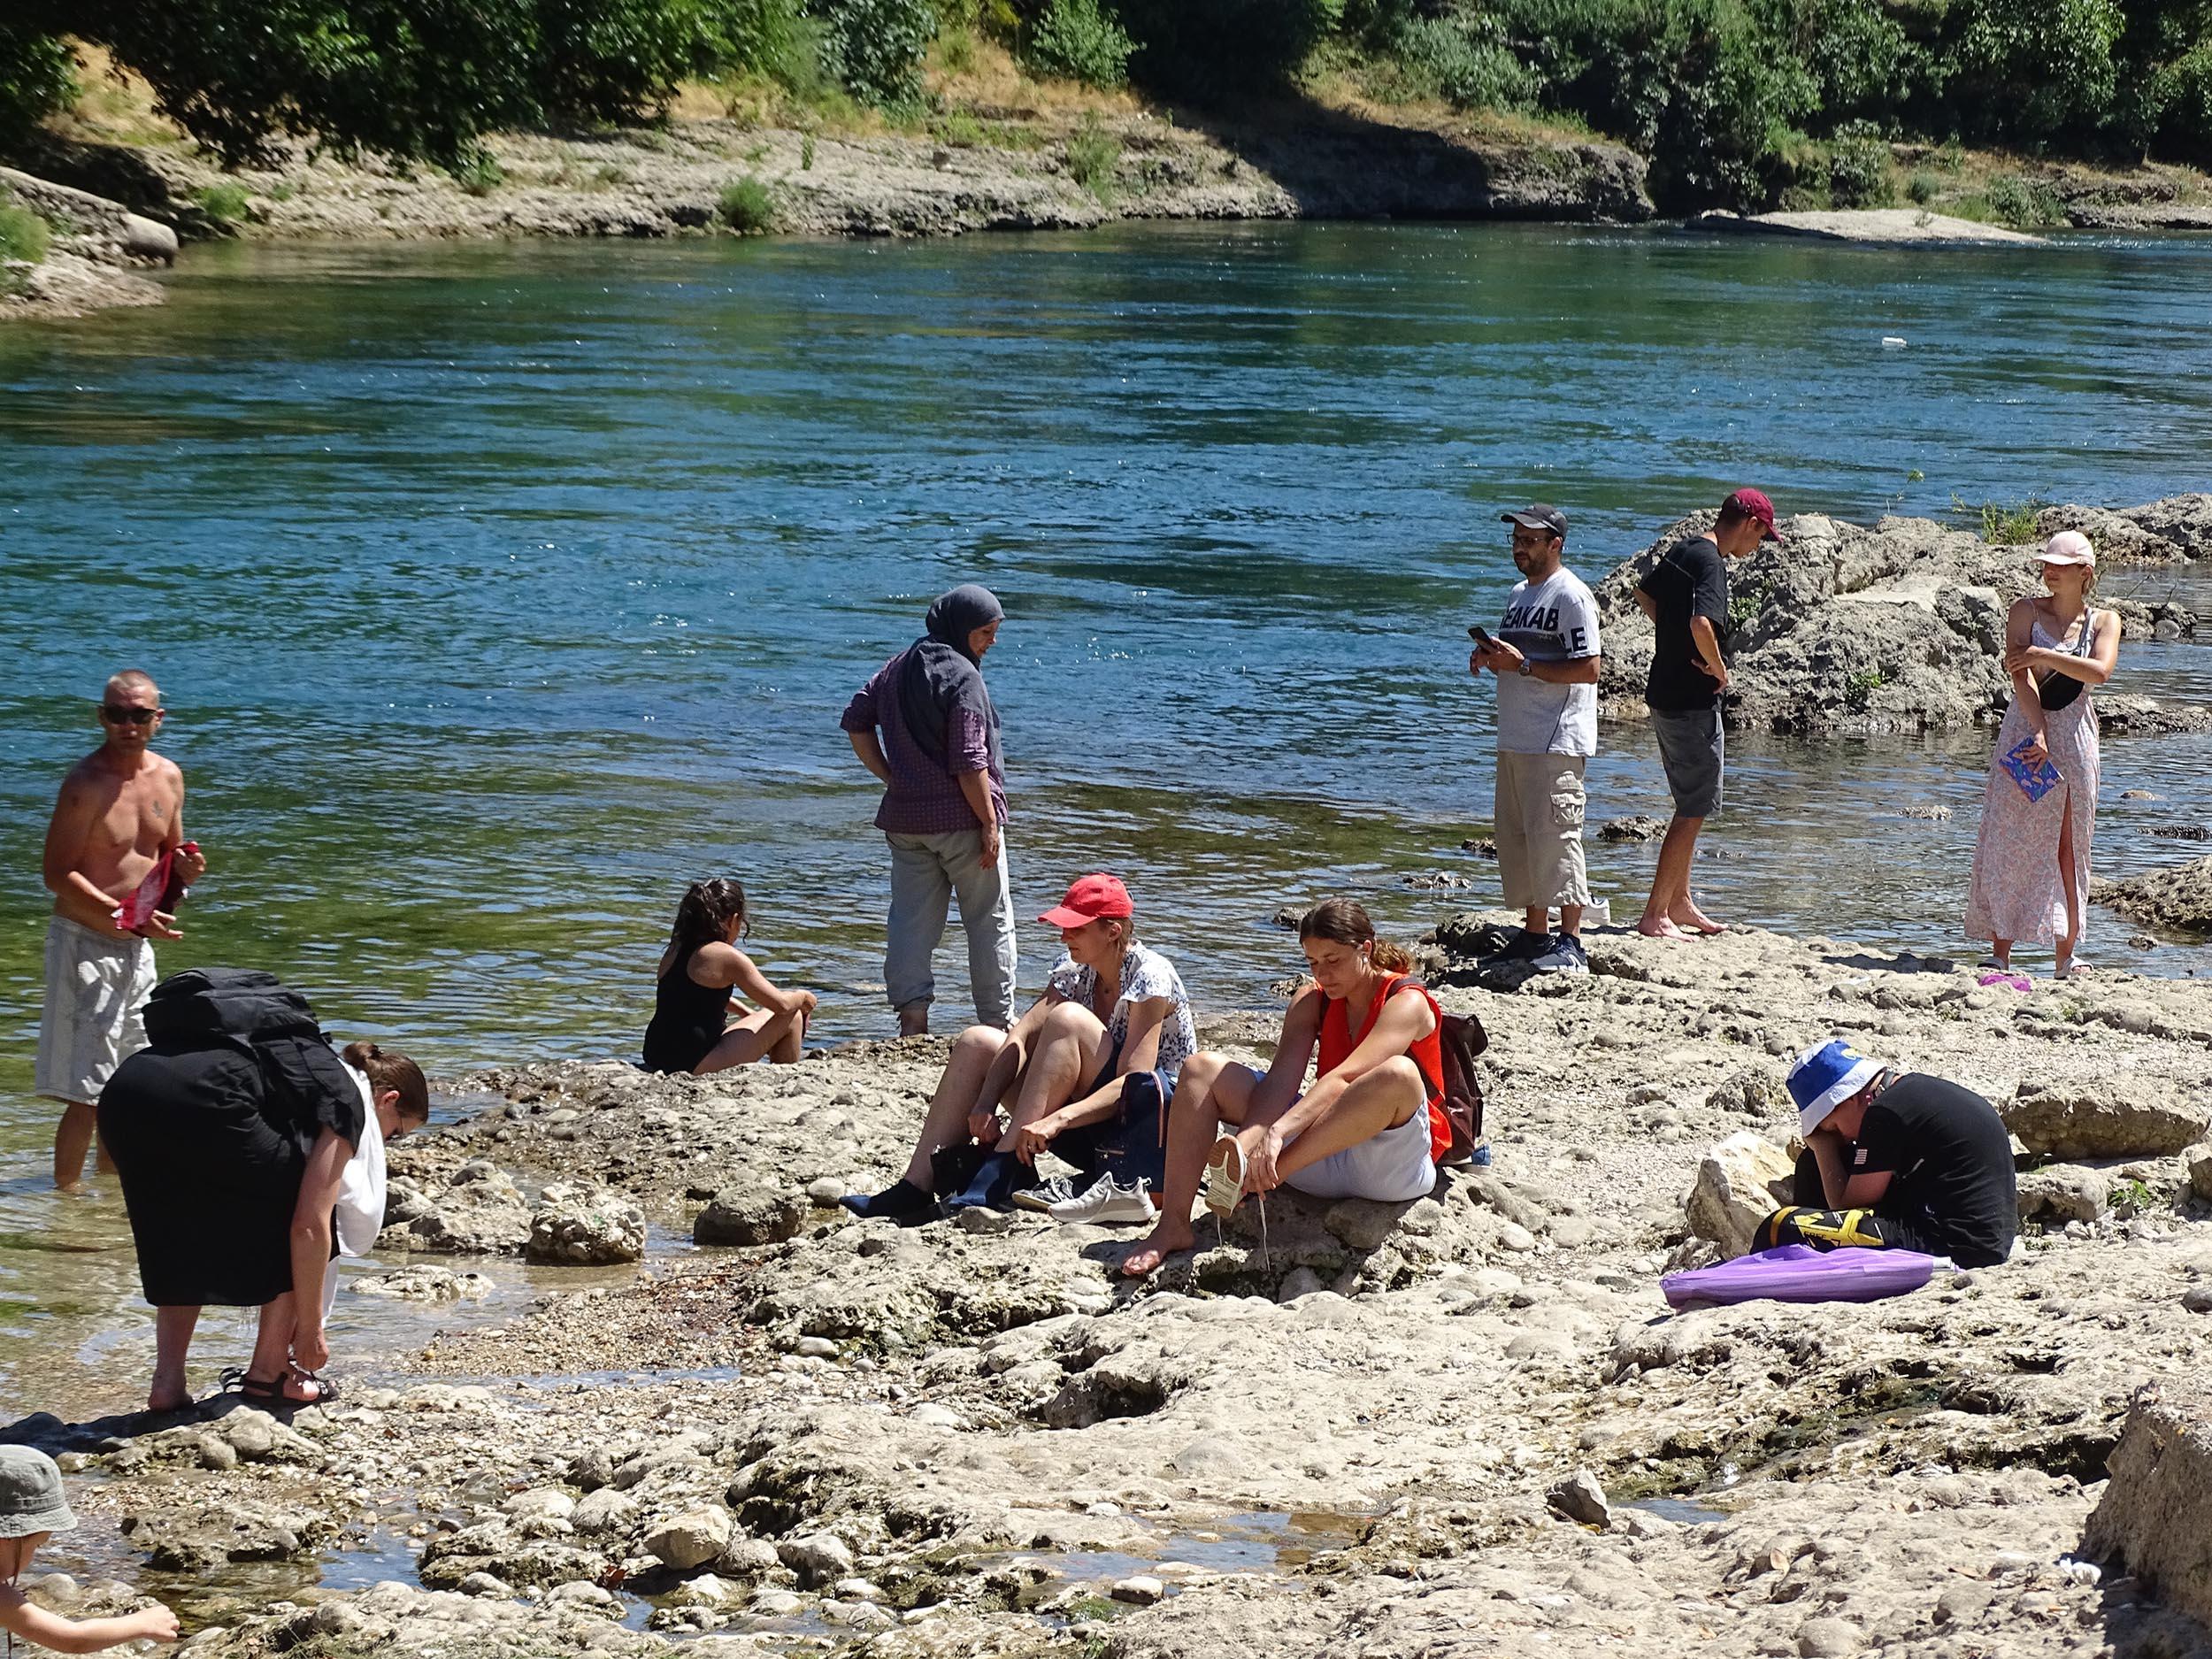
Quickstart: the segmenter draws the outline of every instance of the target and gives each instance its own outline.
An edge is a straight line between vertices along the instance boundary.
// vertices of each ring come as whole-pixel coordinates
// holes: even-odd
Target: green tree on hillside
[[[1970,134],[2038,143],[2092,137],[2113,114],[2120,70],[2114,53],[2125,25],[2118,0],[1965,0],[1953,51],[1953,87],[1962,99],[1964,121]]]
[[[279,135],[308,136],[342,152],[364,150],[452,165],[466,158],[485,134],[503,129],[625,120],[655,112],[684,78],[745,71],[780,78],[795,73],[794,54],[820,50],[831,73],[866,103],[898,102],[918,94],[919,65],[936,23],[926,0],[811,0],[803,19],[801,0],[16,0],[15,13],[0,25],[0,143],[62,104],[72,93],[64,35],[100,46],[152,85],[162,111],[223,157],[243,160]]]
[[[1460,107],[1553,112],[1628,142],[1651,158],[1653,188],[1665,207],[1767,204],[1805,175],[1832,180],[1846,158],[1855,195],[1888,188],[1886,141],[1958,139],[2054,154],[2212,161],[2212,0],[5,0],[0,28],[0,146],[72,94],[65,35],[99,45],[150,81],[165,112],[219,154],[242,158],[282,134],[461,165],[489,131],[649,117],[683,79],[746,75],[779,81],[803,100],[837,85],[868,104],[923,107],[922,66],[941,4],[968,29],[993,31],[1037,71],[1110,87],[1124,79],[1180,102],[1235,101],[1295,87],[1315,65],[1372,64],[1393,96],[1439,98]]]

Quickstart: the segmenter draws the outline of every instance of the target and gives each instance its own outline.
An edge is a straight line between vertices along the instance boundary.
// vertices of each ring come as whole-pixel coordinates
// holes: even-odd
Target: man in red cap
[[[1718,637],[1727,620],[1731,599],[1724,560],[1747,557],[1767,540],[1779,541],[1772,503],[1763,492],[1746,487],[1725,498],[1713,533],[1686,539],[1666,549],[1636,588],[1636,602],[1655,624],[1655,647],[1645,694],[1675,810],[1662,846],[1654,885],[1637,930],[1647,936],[1675,939],[1724,930],[1694,902],[1689,881],[1696,840],[1704,821],[1720,809],[1725,748],[1719,700],[1731,681]]]

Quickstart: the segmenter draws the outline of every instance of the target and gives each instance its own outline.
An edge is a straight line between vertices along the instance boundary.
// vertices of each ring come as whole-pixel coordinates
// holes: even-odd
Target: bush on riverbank
[[[1790,194],[1842,207],[1893,201],[1898,188],[1882,140],[1963,141],[2086,158],[2133,159],[2151,151],[2176,160],[2212,161],[2212,4],[2204,0],[1354,0],[1344,34],[1363,57],[1355,76],[1382,96],[1437,97],[1463,109],[1532,110],[1578,118],[1649,153],[1663,206],[1770,205]]]
[[[92,46],[150,84],[158,109],[211,151],[234,163],[257,157],[280,135],[309,137],[344,156],[365,150],[464,168],[493,131],[626,122],[661,112],[683,81],[761,77],[809,97],[834,91],[872,105],[918,105],[923,63],[939,21],[927,0],[418,0],[365,9],[340,0],[21,0],[21,15],[0,26],[0,149],[70,103],[77,86],[65,38]]]
[[[718,200],[718,213],[723,223],[739,234],[765,234],[774,228],[776,220],[774,198],[767,185],[756,176],[748,174],[726,186]]]
[[[73,57],[58,38],[34,29],[27,23],[0,22],[0,149],[20,140],[48,112],[64,107],[78,92]]]

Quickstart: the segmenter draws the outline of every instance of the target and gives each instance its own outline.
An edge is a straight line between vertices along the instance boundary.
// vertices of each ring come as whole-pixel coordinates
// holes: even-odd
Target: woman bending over
[[[1209,1050],[1187,1063],[1171,1104],[1165,1189],[1157,1227],[1121,1268],[1130,1278],[1148,1275],[1173,1253],[1194,1247],[1191,1210],[1203,1180],[1209,1209],[1225,1217],[1244,1195],[1285,1186],[1316,1196],[1404,1202],[1427,1194],[1435,1185],[1435,1156],[1450,1145],[1441,1100],[1443,1071],[1438,1008],[1424,987],[1407,975],[1411,963],[1401,949],[1379,940],[1363,908],[1348,899],[1331,899],[1307,912],[1299,934],[1313,982],[1293,998],[1271,1064],[1264,1075]],[[1301,1093],[1310,1060],[1316,1063],[1317,1080]]]
[[[811,991],[778,989],[734,942],[749,929],[745,893],[736,879],[718,878],[693,883],[680,903],[671,939],[659,964],[655,1012],[644,1035],[643,1061],[648,1071],[706,1074],[760,1060],[788,1064],[800,1059],[807,1024],[819,1001]],[[747,1009],[736,992],[758,1006]]]
[[[201,1310],[209,1305],[258,1308],[258,1329],[250,1363],[227,1378],[251,1403],[301,1406],[336,1397],[317,1373],[329,1358],[326,1321],[334,1275],[334,1214],[350,1252],[367,1248],[382,1219],[380,1190],[360,1229],[347,1225],[349,1176],[381,1188],[383,1144],[428,1120],[428,1088],[419,1067],[405,1056],[362,1041],[334,1054],[305,1001],[265,973],[215,967],[180,972],[156,988],[146,1010],[150,1046],[122,1063],[102,1092],[97,1126],[119,1172],[145,1295],[156,1310],[156,1363],[148,1408],[166,1412],[192,1403],[185,1367]]]

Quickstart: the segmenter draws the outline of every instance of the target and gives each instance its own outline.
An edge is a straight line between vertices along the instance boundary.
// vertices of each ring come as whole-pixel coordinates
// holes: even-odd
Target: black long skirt
[[[104,1089],[96,1110],[100,1134],[117,1167],[127,1206],[145,1298],[155,1306],[197,1305],[259,1306],[293,1288],[288,1233],[306,1163],[301,1137],[265,1110],[261,1070],[250,1056],[231,1048],[141,1051],[123,1062]]]

